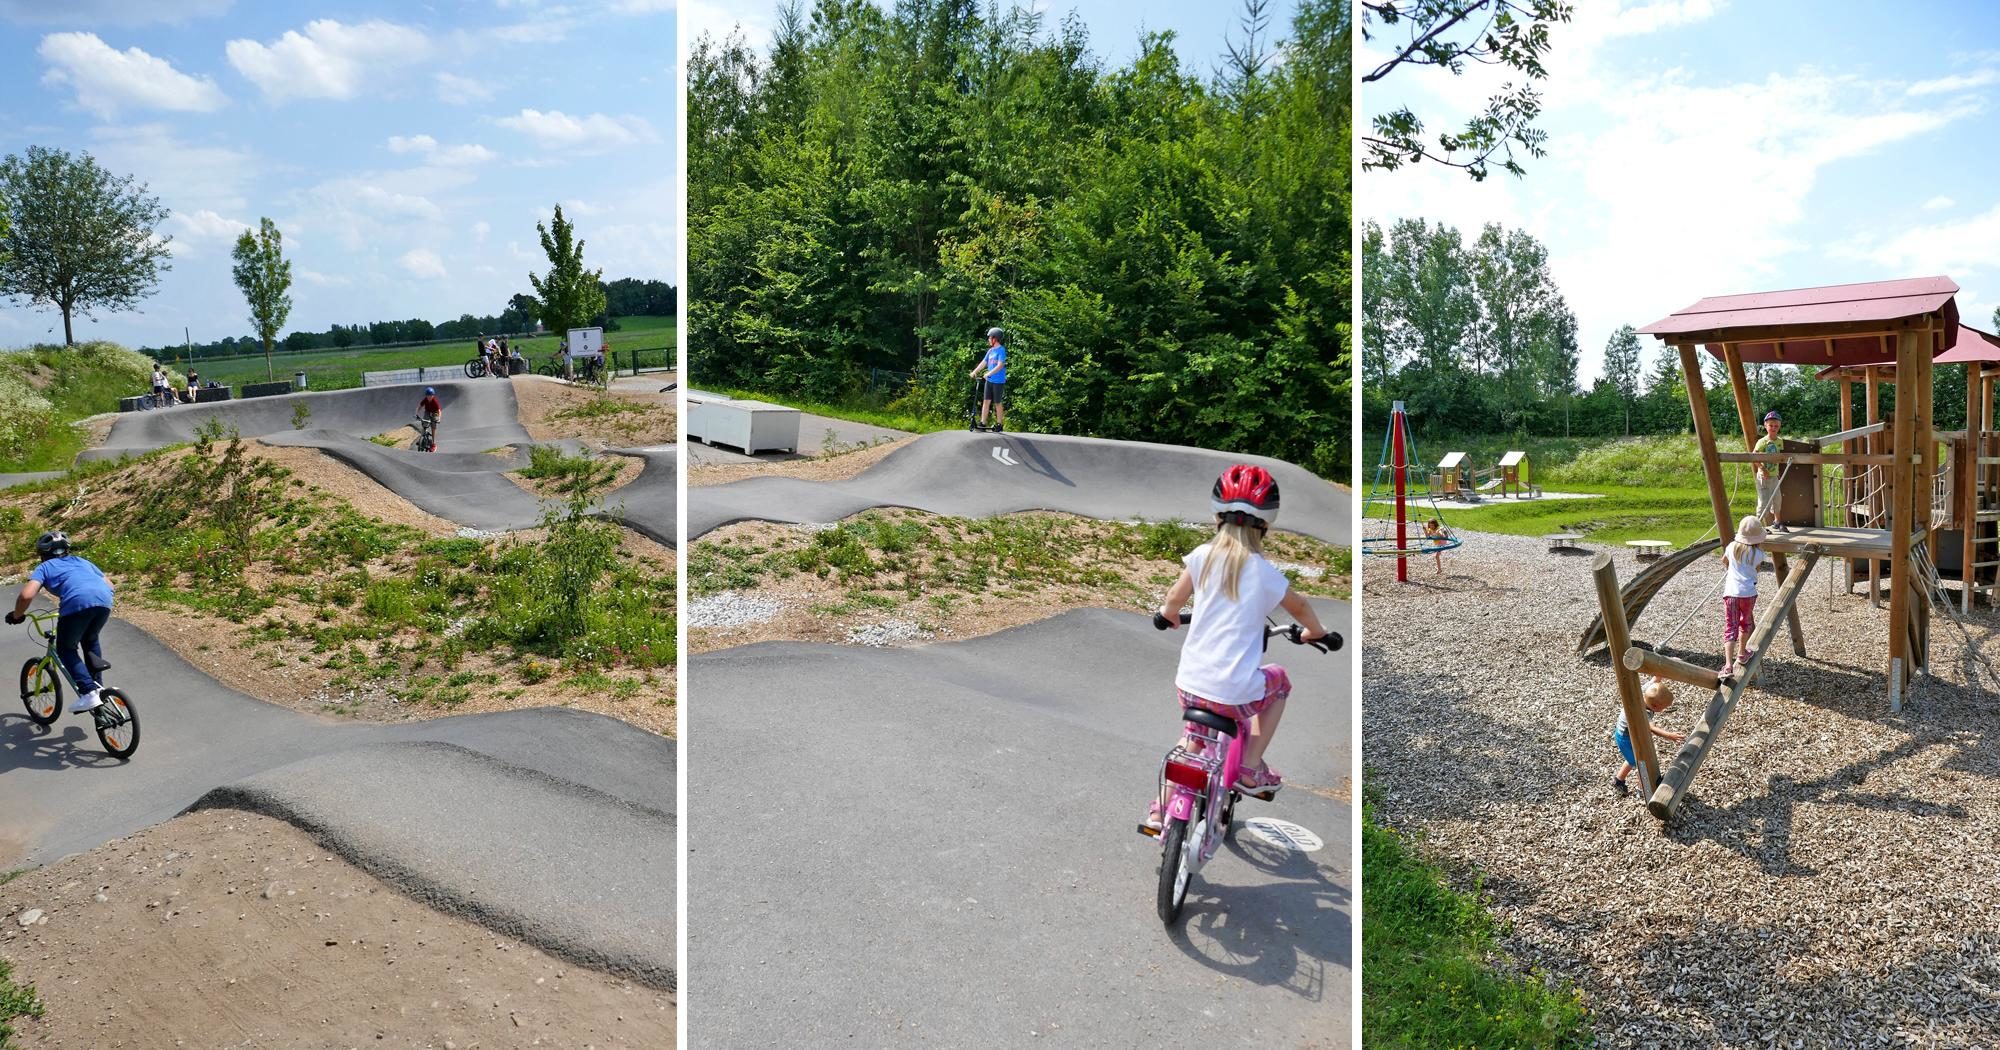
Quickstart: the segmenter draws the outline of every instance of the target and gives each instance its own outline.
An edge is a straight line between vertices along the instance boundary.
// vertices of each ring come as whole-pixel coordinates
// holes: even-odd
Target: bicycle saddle
[[[1235,720],[1200,708],[1184,708],[1183,713],[1184,721],[1196,723],[1230,736],[1236,735],[1239,726]]]
[[[108,669],[112,666],[110,661],[96,654],[84,653],[87,668],[94,673],[100,672]]]

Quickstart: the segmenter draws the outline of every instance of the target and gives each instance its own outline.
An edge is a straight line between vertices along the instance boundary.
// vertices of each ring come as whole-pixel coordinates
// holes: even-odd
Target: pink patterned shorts
[[[1260,668],[1265,680],[1265,695],[1258,700],[1245,704],[1235,705],[1216,702],[1186,691],[1177,689],[1178,698],[1183,708],[1199,708],[1227,717],[1245,719],[1261,713],[1276,701],[1286,698],[1292,690],[1288,675],[1283,667],[1276,665],[1266,665]]]

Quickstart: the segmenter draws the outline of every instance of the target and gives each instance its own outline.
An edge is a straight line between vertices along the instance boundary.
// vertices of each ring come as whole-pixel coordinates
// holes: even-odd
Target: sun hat
[[[1765,530],[1759,518],[1755,515],[1747,515],[1741,521],[1735,538],[1737,542],[1753,545],[1761,545],[1765,540]]]

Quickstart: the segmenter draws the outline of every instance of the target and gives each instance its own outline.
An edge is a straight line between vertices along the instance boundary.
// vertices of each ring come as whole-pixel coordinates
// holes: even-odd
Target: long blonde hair
[[[1732,540],[1724,549],[1725,564],[1729,566],[1734,566],[1740,564],[1740,559],[1745,551],[1756,549],[1761,549],[1761,545],[1749,544],[1739,540]]]
[[[1231,602],[1238,601],[1240,577],[1250,557],[1263,554],[1263,532],[1248,525],[1219,523],[1209,556],[1203,564],[1201,578],[1196,584],[1204,586],[1209,575],[1217,571],[1222,572],[1222,591]]]

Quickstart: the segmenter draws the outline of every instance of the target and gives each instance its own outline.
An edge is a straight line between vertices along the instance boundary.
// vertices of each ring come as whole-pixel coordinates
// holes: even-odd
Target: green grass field
[[[701,389],[732,398],[760,400],[796,409],[806,413],[915,433],[922,433],[958,429],[964,426],[960,421],[928,417],[876,408],[863,404],[845,404],[837,405],[803,399],[787,395],[725,386],[695,385]]]
[[[467,339],[443,343],[379,349],[363,348],[317,350],[298,354],[273,353],[270,369],[277,379],[289,380],[296,371],[308,372],[308,388],[319,390],[341,389],[361,386],[363,372],[422,367],[456,367],[477,355],[473,340]],[[620,318],[621,329],[605,336],[614,354],[621,355],[633,350],[664,350],[670,364],[677,346],[676,319],[657,317]],[[231,385],[267,381],[267,367],[262,354],[230,358],[200,359],[194,363],[204,382],[209,381]],[[559,339],[556,334],[511,341],[533,365],[539,365],[555,352]],[[185,361],[174,363],[176,370],[185,370]],[[647,354],[648,364],[655,355]]]

